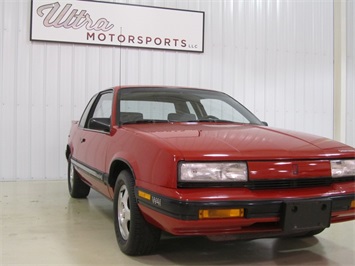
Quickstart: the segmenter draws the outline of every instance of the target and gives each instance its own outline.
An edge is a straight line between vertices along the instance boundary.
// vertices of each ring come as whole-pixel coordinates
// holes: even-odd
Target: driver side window
[[[86,123],[85,128],[89,128],[97,130],[100,130],[100,127],[98,127],[98,124],[108,125],[109,127],[111,118],[112,108],[113,93],[114,92],[110,91],[102,94],[98,96],[93,107],[90,112]],[[93,126],[93,123],[95,123],[95,126]]]

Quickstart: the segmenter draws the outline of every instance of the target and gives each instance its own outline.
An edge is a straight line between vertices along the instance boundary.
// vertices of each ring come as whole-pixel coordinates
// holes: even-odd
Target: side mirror
[[[110,132],[110,118],[91,118],[89,121],[89,129],[97,130],[101,131]]]
[[[268,126],[268,123],[264,121],[262,121],[262,123],[264,126]]]

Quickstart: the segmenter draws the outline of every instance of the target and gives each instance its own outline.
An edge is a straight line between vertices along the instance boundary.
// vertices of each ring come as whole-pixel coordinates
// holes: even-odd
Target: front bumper
[[[250,200],[223,200],[219,201],[197,200],[181,200],[170,198],[139,188],[136,188],[136,197],[140,207],[147,220],[166,231],[178,235],[204,235],[254,233],[255,234],[287,235],[322,229],[329,227],[331,223],[347,221],[355,219],[355,210],[352,205],[355,198],[354,194],[307,198],[293,198]],[[244,217],[234,218],[208,219],[199,220],[199,211],[203,209],[228,209],[231,208],[244,208]],[[297,209],[296,213],[292,210]]]

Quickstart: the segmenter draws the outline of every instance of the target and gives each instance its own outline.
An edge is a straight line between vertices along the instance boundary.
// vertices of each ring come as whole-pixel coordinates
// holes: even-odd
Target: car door
[[[113,90],[108,90],[99,94],[93,102],[91,107],[84,114],[80,122],[80,129],[78,146],[75,152],[75,159],[80,166],[81,170],[80,172],[91,186],[105,195],[109,196],[107,187],[104,183],[104,177],[106,173],[105,165],[107,148],[109,145],[111,138],[110,131],[112,108]]]

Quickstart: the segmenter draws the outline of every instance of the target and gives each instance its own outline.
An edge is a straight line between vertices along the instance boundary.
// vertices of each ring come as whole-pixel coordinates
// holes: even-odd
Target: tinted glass
[[[181,88],[127,88],[120,90],[119,97],[119,103],[118,110],[120,114],[118,117],[120,123],[155,122],[206,122],[210,121],[217,122],[226,122],[260,124],[262,123],[257,118],[241,104],[229,96],[221,92],[210,91],[206,90]]]

